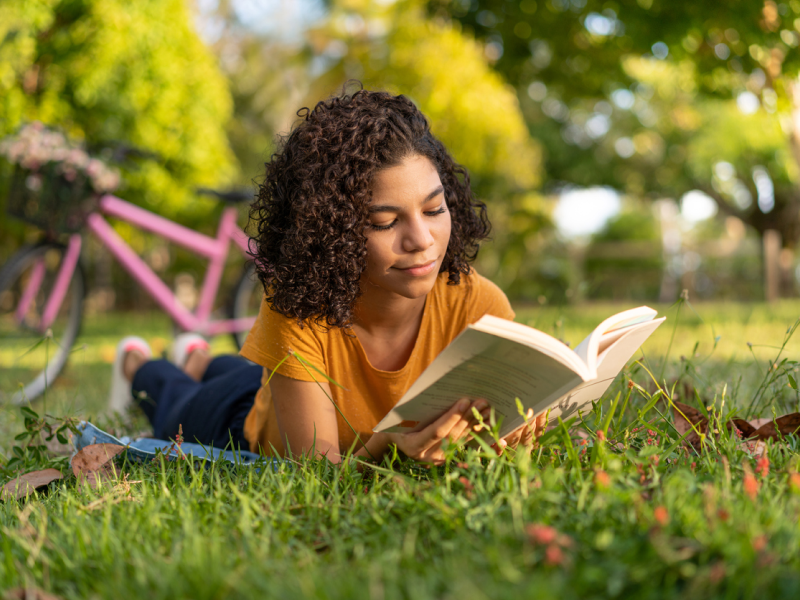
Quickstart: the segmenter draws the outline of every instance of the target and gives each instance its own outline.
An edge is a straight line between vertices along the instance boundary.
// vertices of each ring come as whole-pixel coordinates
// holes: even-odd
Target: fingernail
[[[462,412],[466,410],[469,406],[469,401],[466,399],[462,399],[458,402],[457,407],[457,409]]]
[[[478,411],[482,411],[484,408],[488,407],[488,402],[484,400],[479,400],[475,402],[474,406]]]

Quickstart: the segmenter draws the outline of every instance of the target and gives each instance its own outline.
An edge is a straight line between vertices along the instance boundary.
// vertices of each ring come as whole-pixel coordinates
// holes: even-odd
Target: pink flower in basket
[[[59,174],[68,182],[75,182],[80,174],[84,175],[89,181],[93,190],[98,193],[112,192],[120,185],[120,177],[117,171],[110,168],[100,159],[90,157],[84,150],[70,143],[61,133],[47,129],[43,124],[34,121],[20,129],[16,136],[12,136],[0,142],[0,155],[5,156],[10,163],[30,172],[26,180],[26,187],[32,191],[40,190],[43,182],[38,172],[49,163],[55,167],[55,173]]]

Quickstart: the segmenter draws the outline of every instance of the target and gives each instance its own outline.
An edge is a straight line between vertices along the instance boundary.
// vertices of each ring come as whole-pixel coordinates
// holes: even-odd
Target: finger
[[[518,427],[506,436],[505,435],[505,439],[512,439],[512,437],[518,439],[522,436],[525,430],[530,427],[530,423],[524,423]]]
[[[531,422],[523,429],[521,438],[523,442],[529,442],[533,437],[536,430],[536,422]]]
[[[520,444],[524,446],[532,446],[533,442],[533,425],[524,430],[523,434],[520,440]]]
[[[467,414],[470,410],[471,404],[469,400],[464,398],[460,400],[443,415],[438,419],[418,433],[420,448],[424,454],[433,446],[440,443],[460,421],[467,419]]]
[[[482,404],[483,408],[479,412],[480,419],[477,418],[473,412],[473,417],[470,424],[472,431],[479,432],[485,429],[490,429],[491,425],[491,416],[492,410],[490,406],[489,407],[487,402],[486,404]]]
[[[490,447],[494,449],[498,456],[502,456],[503,452],[507,445],[507,443],[504,438],[500,440],[495,444]]]
[[[505,437],[502,441],[505,441],[507,446],[511,448],[516,448],[520,441],[522,437],[524,429],[524,425],[523,428],[519,428],[510,434]]]
[[[469,433],[472,423],[474,423],[474,414],[472,410],[475,406],[474,402],[471,408],[465,412],[464,418],[455,424],[447,436],[452,441],[457,441],[459,440]]]
[[[542,436],[546,427],[546,423],[547,413],[541,413],[535,420],[536,426],[534,432],[535,437],[538,438]]]
[[[481,420],[473,418],[470,423],[471,429],[474,431],[479,431],[490,428],[490,417],[491,409],[486,407],[480,414]]]
[[[468,412],[470,419],[471,424],[478,423],[478,419],[475,413],[477,412],[483,420],[487,419],[490,412],[490,408],[487,401],[481,399],[473,402],[472,406]]]

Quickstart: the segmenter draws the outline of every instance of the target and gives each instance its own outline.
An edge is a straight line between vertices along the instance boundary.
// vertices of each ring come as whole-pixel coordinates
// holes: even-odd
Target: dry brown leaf
[[[757,428],[754,425],[743,419],[737,419],[732,419],[727,425],[728,429],[732,428],[731,427],[730,422],[742,433],[742,437],[746,439],[752,437],[755,433]]]
[[[800,413],[791,413],[778,418],[774,420],[770,419],[756,430],[753,436],[760,440],[773,439],[779,439],[779,432],[782,437],[796,434],[800,428]]]
[[[72,466],[73,472],[81,484],[85,484],[95,488],[103,481],[117,478],[117,472],[113,463],[114,457],[125,451],[125,447],[113,444],[93,444],[85,447],[78,451],[72,459]]]
[[[771,416],[770,418],[764,418],[754,419],[749,422],[752,427],[757,430],[758,429],[764,425],[772,421],[772,420]]]
[[[697,447],[700,443],[700,435],[697,433],[704,434],[707,430],[707,420],[699,410],[689,406],[680,402],[674,401],[673,414],[675,423],[675,427],[680,436],[687,434],[683,441]]]
[[[61,600],[60,597],[36,588],[16,588],[6,592],[5,597],[4,595],[5,600]]]
[[[5,484],[0,492],[0,497],[3,500],[23,498],[33,493],[34,490],[47,485],[53,481],[64,478],[61,472],[55,469],[44,469],[23,474]]]

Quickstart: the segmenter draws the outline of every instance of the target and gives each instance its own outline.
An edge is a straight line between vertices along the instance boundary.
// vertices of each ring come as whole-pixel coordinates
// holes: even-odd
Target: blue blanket
[[[142,438],[134,440],[126,436],[117,438],[86,421],[82,421],[78,426],[79,434],[73,437],[73,445],[76,452],[88,445],[105,443],[126,446],[128,457],[139,462],[153,459],[159,453],[171,459],[180,456],[173,443],[168,441],[148,438]],[[281,462],[279,459],[264,457],[248,451],[233,451],[207,447],[200,444],[183,442],[180,448],[181,453],[194,458],[214,461],[223,460],[236,464],[250,465],[262,461],[271,461],[274,469]]]

